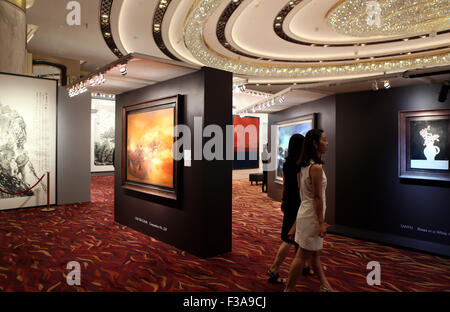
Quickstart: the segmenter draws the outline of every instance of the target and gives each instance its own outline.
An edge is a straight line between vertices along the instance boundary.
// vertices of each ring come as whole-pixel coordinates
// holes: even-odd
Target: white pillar
[[[9,73],[22,74],[26,74],[26,30],[27,26],[26,22],[25,5],[26,0],[0,0],[0,72],[5,72]]]

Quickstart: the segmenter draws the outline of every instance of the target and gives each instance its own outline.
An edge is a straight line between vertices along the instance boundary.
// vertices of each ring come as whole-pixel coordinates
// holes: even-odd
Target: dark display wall
[[[90,202],[91,198],[90,148],[91,112],[91,95],[89,92],[70,98],[67,93],[65,87],[59,87],[58,91],[57,138],[57,204],[60,205],[81,202]]]
[[[269,115],[268,123],[269,127],[269,149],[271,145],[271,126],[279,122],[315,113],[318,113],[318,127],[324,130],[327,136],[329,144],[328,148],[328,152],[324,154],[323,159],[325,163],[324,168],[328,181],[326,199],[327,207],[325,221],[330,224],[333,224],[335,219],[335,171],[336,165],[335,161],[336,155],[336,134],[335,111],[335,96],[331,96],[315,101],[303,104],[275,113]],[[270,171],[268,174],[268,196],[277,201],[281,201],[282,193],[282,185],[274,181],[275,171]]]
[[[207,161],[203,160],[194,160],[194,117],[203,117],[203,128],[210,124],[218,124],[225,131],[225,125],[232,125],[232,73],[206,68],[191,74],[120,95],[116,99],[116,151],[122,151],[122,107],[181,94],[184,101],[181,107],[182,115],[180,123],[188,125],[191,130],[192,142],[192,167],[182,167],[181,198],[176,201],[121,188],[121,152],[115,152],[115,221],[135,229],[200,257],[208,257],[231,251],[232,179],[232,161],[224,160]],[[203,144],[211,138],[203,138]]]
[[[336,232],[365,238],[443,254],[450,254],[450,189],[448,183],[413,180],[400,180],[398,176],[398,111],[441,109],[450,107],[450,102],[441,103],[437,101],[441,84],[434,84],[399,88],[389,90],[371,91],[336,95],[336,223]]]

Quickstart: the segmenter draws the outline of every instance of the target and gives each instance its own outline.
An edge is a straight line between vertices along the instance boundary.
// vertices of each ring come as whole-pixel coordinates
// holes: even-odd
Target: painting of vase
[[[435,161],[435,158],[438,153],[439,155],[440,149],[440,148],[431,144],[427,144],[424,150],[424,154],[428,162],[429,161]]]
[[[449,168],[449,148],[448,144],[449,136],[448,130],[449,124],[449,120],[432,120],[428,121],[416,120],[410,122],[410,150],[411,160],[410,167],[417,169],[448,170]]]

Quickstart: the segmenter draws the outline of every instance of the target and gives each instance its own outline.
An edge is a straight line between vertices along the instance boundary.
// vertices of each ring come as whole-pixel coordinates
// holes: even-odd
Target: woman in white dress
[[[326,209],[325,193],[327,184],[327,179],[322,167],[323,162],[321,159],[322,154],[327,151],[328,144],[325,132],[320,129],[312,129],[305,135],[304,147],[300,165],[301,169],[299,173],[300,177],[300,187],[301,205],[297,215],[297,219],[290,232],[290,235],[295,236],[295,240],[300,246],[291,265],[288,280],[286,286],[285,291],[294,291],[298,278],[306,261],[310,260],[319,278],[321,291],[333,291],[323,271],[320,259],[320,252],[323,247],[323,239],[326,234],[326,227],[324,223],[324,217]]]

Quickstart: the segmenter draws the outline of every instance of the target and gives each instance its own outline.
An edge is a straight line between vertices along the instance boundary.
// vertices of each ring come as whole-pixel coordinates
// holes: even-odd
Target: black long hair
[[[297,163],[299,162],[302,151],[305,137],[303,135],[299,134],[296,134],[292,135],[289,141],[288,150],[288,154],[286,158],[286,162],[289,163]]]
[[[324,131],[321,129],[312,129],[307,132],[305,137],[303,151],[302,156],[300,162],[300,167],[307,167],[310,163],[311,160],[318,164],[325,164],[318,155],[317,149],[314,145],[315,142],[319,147],[321,135]]]

